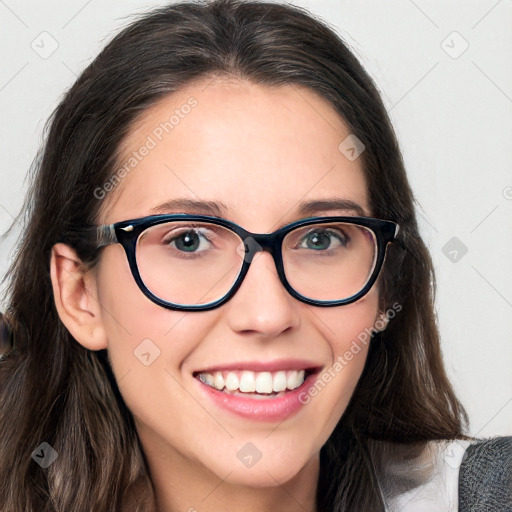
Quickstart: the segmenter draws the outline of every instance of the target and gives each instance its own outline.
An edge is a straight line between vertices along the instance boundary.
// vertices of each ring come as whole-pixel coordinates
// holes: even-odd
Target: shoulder
[[[459,474],[459,512],[512,512],[512,436],[480,440],[471,444],[466,450],[462,459]]]
[[[380,480],[386,510],[393,512],[512,512],[512,437],[497,437],[490,439],[428,441],[420,456],[392,465],[387,464]]]

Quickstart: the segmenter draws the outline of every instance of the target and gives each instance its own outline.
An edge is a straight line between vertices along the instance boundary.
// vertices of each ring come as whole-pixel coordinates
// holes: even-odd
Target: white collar
[[[409,491],[390,498],[384,496],[386,512],[430,512],[434,511],[451,512],[458,512],[458,490],[459,470],[465,451],[473,441],[439,441],[427,443],[424,453],[430,473],[429,478],[422,484]]]

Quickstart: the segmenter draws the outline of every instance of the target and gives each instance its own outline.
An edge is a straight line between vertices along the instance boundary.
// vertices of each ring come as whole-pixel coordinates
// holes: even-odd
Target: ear
[[[101,310],[98,298],[95,275],[93,271],[85,269],[80,259],[72,248],[59,242],[53,246],[51,254],[50,271],[54,297],[57,311],[61,320],[73,337],[86,348],[92,350],[98,350],[107,348],[107,338],[102,321]]]

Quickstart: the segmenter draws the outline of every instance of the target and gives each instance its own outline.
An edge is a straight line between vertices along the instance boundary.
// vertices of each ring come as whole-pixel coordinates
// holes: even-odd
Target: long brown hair
[[[89,351],[74,340],[59,319],[54,303],[49,272],[50,250],[57,241],[65,241],[79,250],[74,234],[81,227],[95,224],[101,204],[94,192],[118,170],[117,151],[135,121],[150,105],[196,80],[224,73],[262,85],[299,85],[312,89],[328,101],[366,148],[362,156],[373,216],[400,223],[400,239],[406,251],[390,245],[381,279],[381,310],[399,303],[401,310],[384,331],[373,333],[365,367],[349,406],[320,454],[321,465],[317,496],[318,511],[327,512],[382,510],[382,499],[374,461],[400,457],[429,440],[462,438],[468,420],[449,383],[443,365],[434,309],[435,284],[431,258],[418,232],[412,191],[409,187],[398,143],[377,89],[365,70],[336,33],[301,7],[268,2],[219,0],[177,3],[147,13],[118,34],[78,78],[52,116],[44,148],[34,163],[32,185],[22,213],[27,222],[8,276],[7,317],[16,344],[0,363],[0,504],[1,510],[34,512],[147,511],[152,509],[152,488],[132,417],[118,390],[105,351]],[[59,456],[48,468],[41,468],[31,456],[43,441],[52,446]],[[81,253],[82,260],[93,266],[97,255]]]

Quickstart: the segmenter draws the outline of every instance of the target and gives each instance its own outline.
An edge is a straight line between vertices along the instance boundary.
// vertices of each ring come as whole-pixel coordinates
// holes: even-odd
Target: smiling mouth
[[[193,376],[208,386],[209,386],[221,392],[231,395],[258,398],[270,398],[283,396],[289,391],[296,389],[302,385],[309,376],[315,372],[314,368],[309,369],[295,370],[280,370],[271,372],[267,371],[257,372],[245,370],[216,371],[210,372],[195,372]]]

